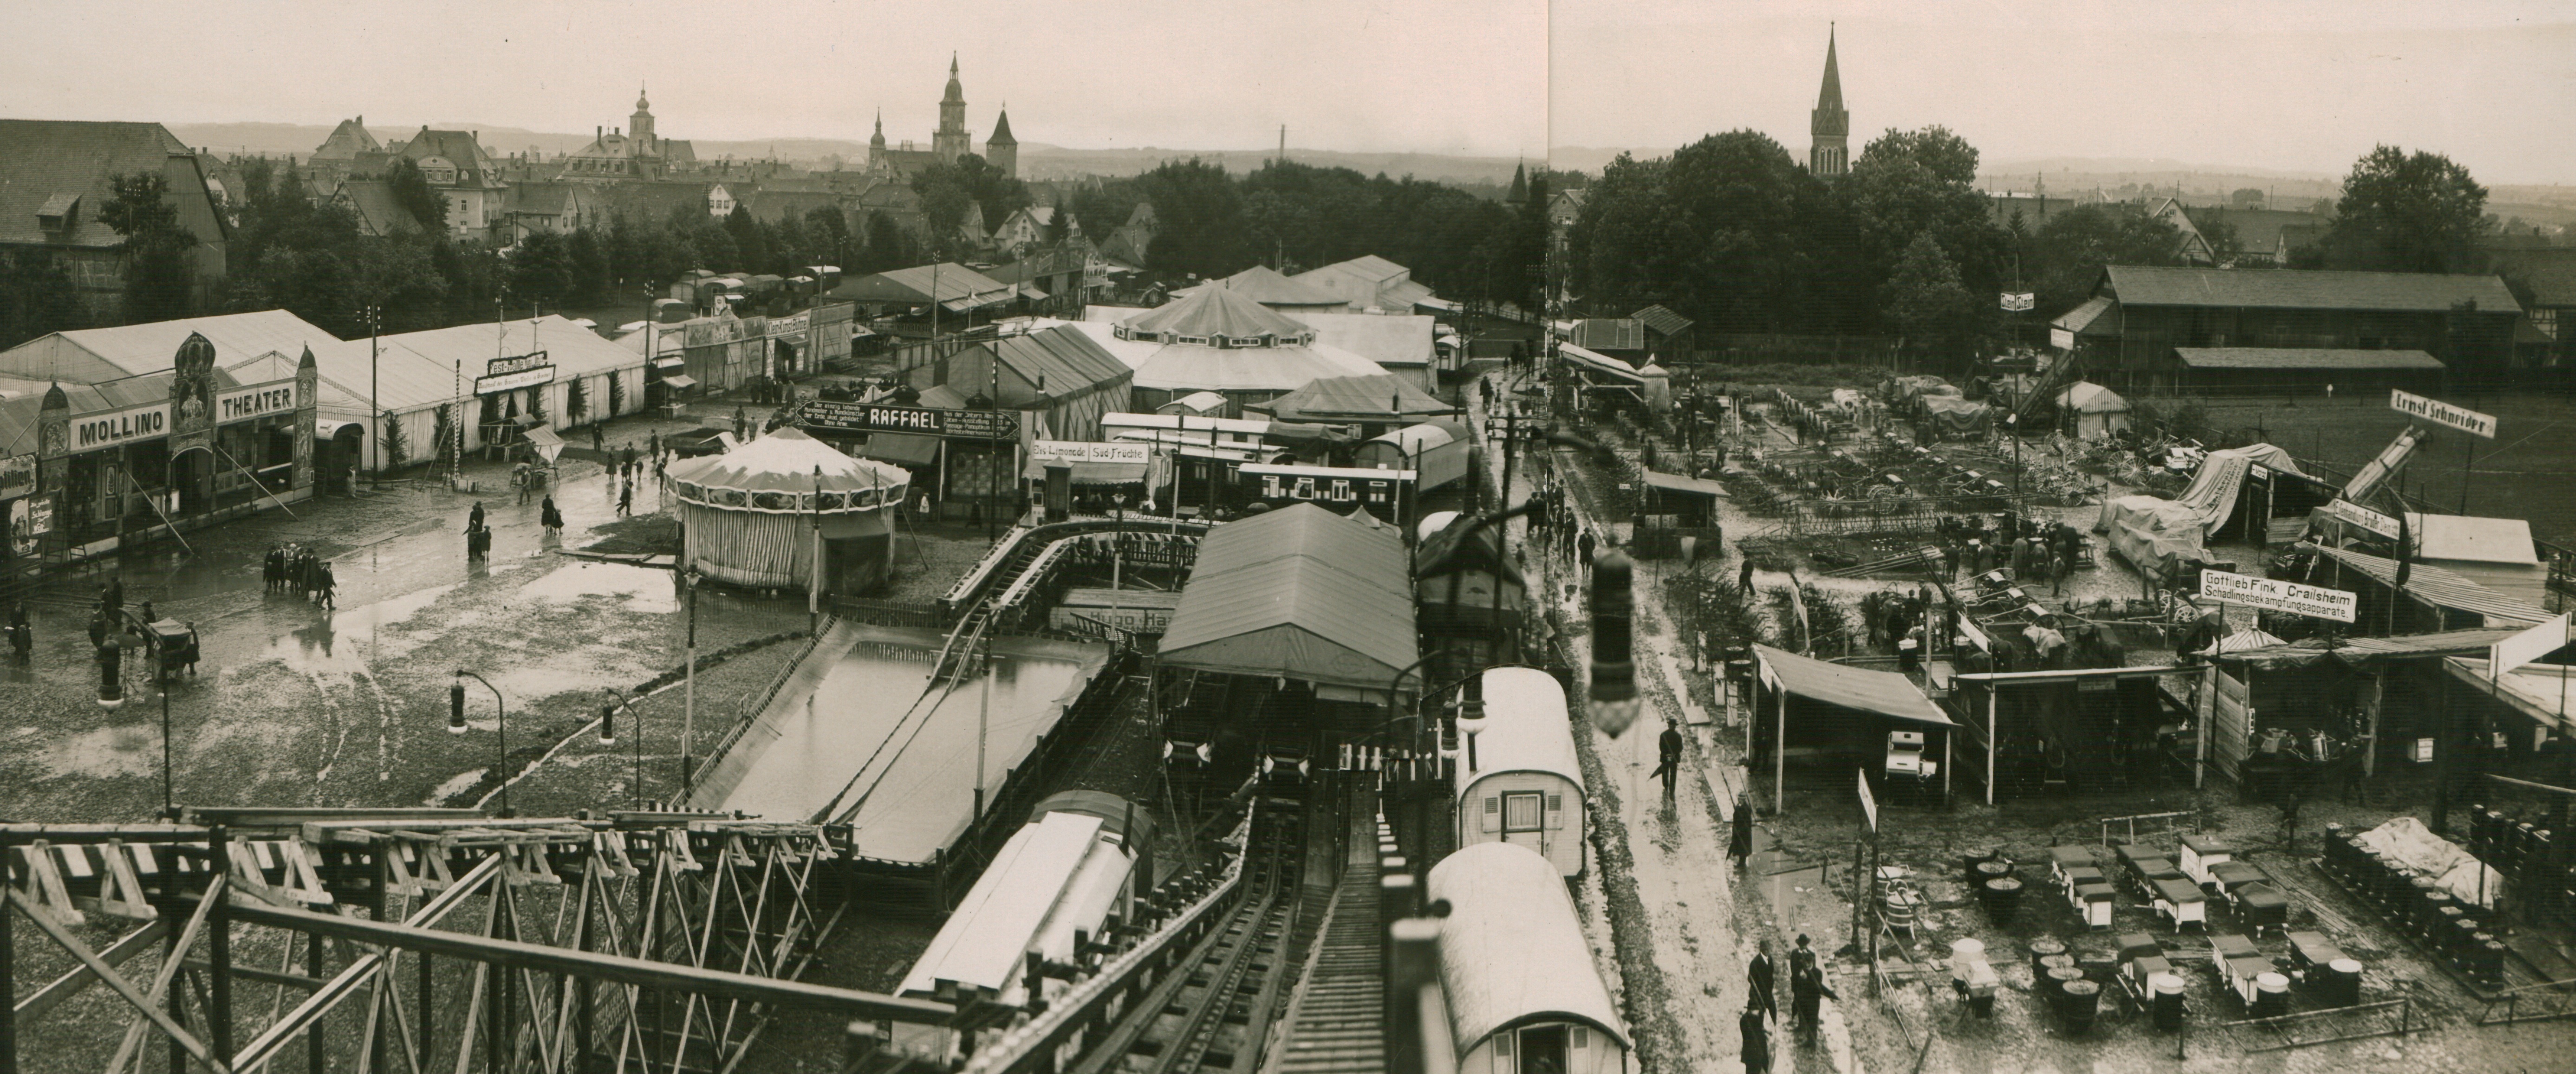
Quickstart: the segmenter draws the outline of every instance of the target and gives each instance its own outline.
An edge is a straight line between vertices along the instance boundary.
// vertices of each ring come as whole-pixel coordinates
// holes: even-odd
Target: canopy
[[[1209,532],[1161,644],[1162,664],[1221,673],[1285,678],[1376,694],[1417,658],[1414,603],[1400,534],[1382,526],[1345,517],[1313,504],[1299,504],[1219,525]]]
[[[926,467],[938,462],[941,439],[932,435],[877,432],[869,435],[868,442],[858,450],[863,457],[910,467]]]
[[[2576,669],[2565,665],[2532,663],[2521,665],[2490,683],[2488,659],[2445,658],[2445,670],[2455,678],[2485,691],[2557,735],[2567,735],[2576,730],[2576,721],[2570,720],[2571,697],[2576,697],[2576,682],[2569,679]]]
[[[2174,499],[2201,515],[2204,536],[2225,526],[2235,511],[2239,492],[2252,467],[2258,465],[2277,471],[2304,476],[2287,450],[2268,444],[2255,444],[2242,447],[2208,452],[2190,485]]]
[[[1408,379],[1391,374],[1321,378],[1272,401],[1266,407],[1281,421],[1327,420],[1392,421],[1455,413],[1460,409],[1425,393]]]
[[[1921,398],[1924,419],[1933,426],[1936,435],[1962,436],[1984,434],[1994,423],[1994,409],[1986,403],[1968,401],[1962,398],[1927,394]]]
[[[1906,675],[1828,663],[1756,643],[1753,650],[1765,680],[1791,695],[1908,721],[1949,726],[1951,722]]]
[[[2224,650],[2214,658],[2222,663],[2241,663],[2263,671],[2295,669],[2313,666],[2330,659],[2350,667],[2363,668],[2383,661],[2483,654],[2494,644],[2523,632],[2523,627],[2486,628],[2380,638],[2353,637],[2337,639],[2330,650],[2324,638],[2308,638],[2299,641],[2243,650]]]
[[[525,440],[533,445],[541,457],[549,464],[553,464],[566,446],[565,441],[551,429],[540,426],[527,429],[524,433]]]
[[[2059,393],[2055,399],[2058,405],[2078,413],[2122,413],[2132,409],[2126,400],[2110,389],[2090,382],[2079,381]]]
[[[2488,620],[2529,625],[2547,621],[2551,616],[2542,610],[2485,587],[2464,576],[2442,568],[2418,562],[2410,567],[2404,594],[2437,607],[2479,615]],[[2365,574],[2382,586],[2394,586],[2396,561],[2352,550],[2307,544],[2329,559]]]
[[[1528,1021],[1561,1020],[1587,1024],[1625,1049],[1631,1045],[1599,974],[1563,878],[1547,859],[1529,847],[1504,841],[1466,846],[1443,859],[1428,875],[1427,896],[1448,902],[1451,913],[1440,921],[1441,969],[1454,1043],[1462,1056],[1496,1033]]]
[[[1644,483],[1649,487],[1661,491],[1723,498],[1729,495],[1724,485],[1719,482],[1681,475],[1662,473],[1649,470],[1643,472]]]
[[[668,467],[669,481],[702,489],[727,489],[745,492],[814,493],[853,492],[875,492],[909,483],[909,475],[901,469],[849,456],[794,428],[783,428],[725,453],[680,461]]]

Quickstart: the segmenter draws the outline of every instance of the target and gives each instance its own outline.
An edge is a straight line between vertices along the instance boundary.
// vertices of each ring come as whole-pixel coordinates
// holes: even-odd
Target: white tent
[[[2057,394],[2055,402],[2070,417],[2076,436],[2080,439],[2094,439],[2131,428],[2130,407],[2126,400],[2108,388],[2088,382],[2079,381]]]

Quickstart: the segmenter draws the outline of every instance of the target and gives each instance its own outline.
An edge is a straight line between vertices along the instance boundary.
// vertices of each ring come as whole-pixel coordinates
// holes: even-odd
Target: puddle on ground
[[[97,779],[136,775],[158,775],[160,762],[158,727],[150,723],[128,723],[109,726],[56,741],[36,751],[34,758],[50,777],[73,776]],[[130,708],[135,697],[128,698]]]
[[[518,596],[570,603],[584,596],[617,597],[628,610],[647,613],[673,613],[679,607],[671,572],[662,569],[603,562],[579,562],[553,570],[519,588]]]
[[[378,630],[384,626],[405,621],[457,587],[458,582],[419,590],[383,601],[337,610],[314,608],[314,622],[273,638],[263,657],[279,661],[301,672],[344,665],[349,658],[342,655],[361,649],[374,654]]]

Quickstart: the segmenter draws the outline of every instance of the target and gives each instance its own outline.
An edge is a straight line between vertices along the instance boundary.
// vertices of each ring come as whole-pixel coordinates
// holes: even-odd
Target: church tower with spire
[[[933,138],[932,151],[941,162],[951,163],[972,152],[970,138],[965,126],[965,106],[956,57],[952,54],[951,71],[939,109],[941,117]]]
[[[654,152],[655,133],[654,118],[650,112],[649,100],[640,86],[635,112],[630,116],[629,133],[644,153]]]
[[[1017,141],[1010,131],[1006,103],[998,114],[996,125],[988,136],[985,155],[986,162],[1005,177],[1016,178],[1016,163]]]
[[[1809,167],[1812,174],[1829,178],[1846,174],[1849,166],[1848,151],[1849,115],[1844,105],[1839,79],[1834,30],[1829,24],[1829,42],[1822,83],[1816,107],[1812,113]]]

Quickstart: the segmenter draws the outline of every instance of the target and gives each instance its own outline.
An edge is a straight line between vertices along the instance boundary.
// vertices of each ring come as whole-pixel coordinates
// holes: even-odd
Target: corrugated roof
[[[2097,324],[2101,324],[2103,331],[2095,334],[2111,334],[2114,322],[2104,320],[2104,315],[2115,308],[2115,302],[2109,297],[2095,296],[2052,321],[2052,327],[2072,332],[2079,335],[2088,334]]]
[[[307,345],[320,352],[339,343],[337,337],[280,309],[51,333],[0,353],[0,374],[77,383],[99,382],[173,369],[177,349],[191,333],[205,336],[216,347],[216,365],[225,366],[271,352],[299,356]]]
[[[2462,303],[2474,301],[2482,312],[2510,312],[2520,307],[2499,276],[2484,276],[2307,270],[2250,271],[2112,265],[2103,269],[2114,296],[2124,305],[2445,312]]]
[[[1384,689],[1390,677],[1416,660],[1414,609],[1401,538],[1391,530],[1347,518],[1312,504],[1299,504],[1216,526],[1206,538],[1161,644],[1161,663],[1223,673],[1274,676],[1357,688]]]
[[[2418,562],[2411,566],[2404,591],[2407,595],[2439,607],[2480,615],[2489,619],[2532,625],[2550,619],[2549,613],[2489,589],[2456,572]],[[2317,551],[2344,566],[2360,571],[2384,587],[2394,585],[2396,561],[2352,550],[2319,545]]]
[[[998,281],[957,263],[942,263],[887,271],[847,280],[832,292],[833,297],[868,302],[927,303],[935,298],[950,308],[1008,303],[1016,294],[1040,294],[1025,284],[1015,285]]]
[[[1130,335],[1152,334],[1169,340],[1176,337],[1227,338],[1244,339],[1272,335],[1286,340],[1307,337],[1313,330],[1302,322],[1262,306],[1250,296],[1226,288],[1204,287],[1187,297],[1125,321]]]
[[[1427,896],[1450,905],[1449,916],[1440,919],[1441,971],[1453,1042],[1461,1057],[1471,1053],[1493,1035],[1526,1021],[1585,1023],[1615,1042],[1623,1054],[1632,1045],[1598,971],[1564,878],[1537,850],[1511,842],[1488,842],[1467,846],[1445,857],[1428,875]],[[1600,1064],[1600,1068],[1625,1069],[1625,1054]]]
[[[1188,290],[1184,295],[1206,287],[1218,287],[1234,291],[1263,305],[1277,307],[1306,307],[1333,309],[1347,308],[1348,302],[1339,294],[1313,283],[1292,279],[1266,266],[1256,265],[1234,275]]]
[[[2442,370],[2445,363],[2420,350],[2370,350],[2327,348],[2176,348],[2174,352],[2184,365],[2196,368],[2353,370]]]
[[[1644,326],[1641,321],[1628,318],[1592,318],[1576,321],[1569,338],[1574,344],[1594,350],[1640,350],[1645,349]]]
[[[1649,471],[1643,471],[1643,480],[1649,487],[1666,491],[1724,498],[1730,495],[1720,482],[1681,475]]]
[[[2306,667],[2330,658],[2357,667],[2387,660],[2486,652],[2492,645],[2524,631],[2528,627],[2517,625],[2506,628],[2483,628],[2381,638],[2362,637],[2336,638],[2331,652],[2321,637],[2253,649],[2223,652],[2217,658],[2220,662],[2249,664],[2261,670]]]
[[[1063,395],[1094,386],[1114,384],[1132,378],[1135,372],[1117,357],[1071,326],[1057,326],[1030,333],[1005,337],[980,345],[991,349],[1005,366],[1033,384],[1044,383],[1050,395]]]
[[[1648,306],[1631,314],[1629,319],[1642,323],[1648,331],[1662,337],[1670,337],[1691,327],[1695,323],[1660,304]]]
[[[1752,648],[1768,673],[1787,693],[1830,704],[1917,722],[1948,725],[1952,723],[1906,675],[1828,663],[1758,644]]]
[[[2576,722],[2570,719],[2571,699],[2576,699],[2576,683],[2569,680],[2576,668],[2555,664],[2529,663],[2491,679],[2488,659],[2455,657],[2444,660],[2446,670],[2454,677],[2491,694],[2518,711],[2563,736]]]
[[[1456,413],[1460,409],[1422,391],[1407,378],[1383,373],[1375,375],[1320,378],[1267,404],[1274,416],[1283,421],[1322,420],[1386,421]]]

